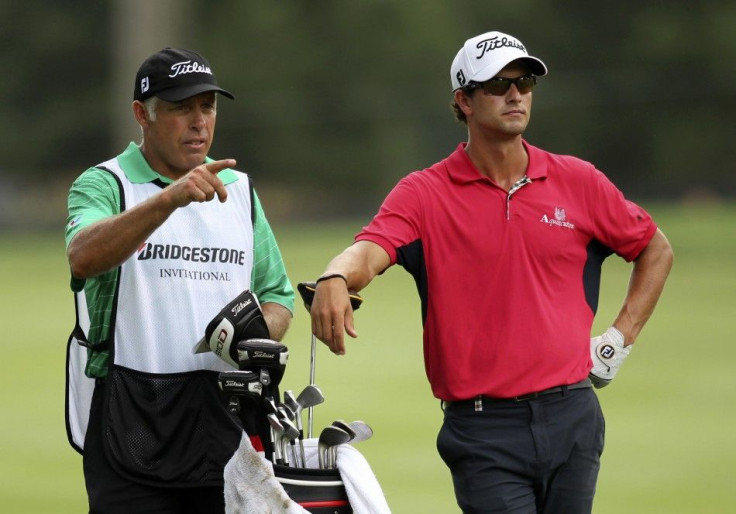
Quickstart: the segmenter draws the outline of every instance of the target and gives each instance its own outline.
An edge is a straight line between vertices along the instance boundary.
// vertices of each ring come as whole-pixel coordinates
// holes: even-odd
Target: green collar
[[[128,179],[133,183],[147,183],[155,180],[159,180],[167,184],[173,182],[173,180],[158,173],[151,168],[141,152],[139,146],[131,142],[122,154],[119,155],[118,160]],[[227,168],[218,173],[218,176],[224,184],[229,184],[239,179],[232,169]],[[207,157],[204,162],[213,162],[213,159]]]

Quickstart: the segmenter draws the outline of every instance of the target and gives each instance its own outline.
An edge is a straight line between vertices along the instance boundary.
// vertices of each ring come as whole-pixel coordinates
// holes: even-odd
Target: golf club
[[[284,393],[284,405],[290,409],[294,414],[294,420],[297,426],[300,451],[300,457],[301,467],[306,467],[306,459],[303,441],[303,432],[300,413],[302,408],[291,390],[286,390]]]
[[[356,435],[356,433],[351,427],[348,423],[343,420],[335,420],[331,425],[344,430],[348,434],[349,438],[346,442],[349,443],[353,441]],[[337,464],[336,462],[337,458],[337,450],[338,446],[333,446],[329,449],[328,462],[328,467],[335,468]]]
[[[280,441],[284,432],[284,428],[282,424],[275,413],[270,413],[266,415],[270,425],[270,431],[271,441],[273,448],[273,461],[278,464],[283,465],[284,463]]]
[[[298,284],[297,289],[301,296],[307,312],[311,312],[311,306],[316,290],[317,282],[303,282]],[[316,348],[317,346],[316,337],[312,332],[311,337],[310,372],[309,385],[315,385],[315,374]],[[363,302],[362,297],[356,292],[352,290],[348,290],[349,299],[353,310],[357,310]],[[308,406],[308,437],[311,438],[313,433],[313,406]]]
[[[299,395],[296,400],[300,407],[297,413],[299,419],[297,419],[298,427],[301,428],[301,418],[300,414],[302,410],[311,408],[324,402],[324,397],[319,387],[313,384],[309,384]],[[300,438],[300,443],[303,447],[303,432]],[[311,429],[307,437],[312,438]]]
[[[368,424],[361,420],[357,420],[349,423],[349,425],[355,434],[355,436],[351,442],[355,443],[363,441],[370,439],[373,435],[373,430]]]
[[[288,458],[287,446],[291,444],[291,451],[295,467],[297,463],[297,460],[294,441],[298,438],[299,432],[297,428],[292,421],[294,418],[294,414],[289,408],[284,405],[280,405],[278,408],[278,417],[284,429],[282,436],[282,453],[285,465],[290,465],[290,462]]]
[[[310,369],[309,381],[309,385],[315,385],[315,370],[316,348],[316,337],[312,332],[311,337]],[[308,437],[311,438],[313,431],[313,405],[308,408]]]
[[[320,469],[328,469],[328,454],[331,447],[346,443],[350,439],[350,435],[340,428],[331,425],[324,428],[320,434],[318,441],[318,457]]]

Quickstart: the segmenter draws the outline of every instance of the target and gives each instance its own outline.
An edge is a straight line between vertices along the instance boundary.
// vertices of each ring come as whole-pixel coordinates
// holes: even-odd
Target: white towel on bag
[[[227,514],[310,514],[306,510],[289,498],[282,486],[275,478],[272,465],[265,457],[262,452],[257,452],[253,447],[248,436],[244,431],[240,445],[224,469],[224,481],[225,509]]]
[[[225,480],[225,501],[227,514],[300,514],[309,512],[290,499],[274,474],[272,465],[263,454],[256,451],[253,447],[248,436],[244,433],[240,446],[226,466],[224,474]],[[344,444],[337,447],[337,467],[344,485],[354,514],[387,514],[391,513],[379,483],[366,459],[359,451],[349,444]],[[312,438],[304,441],[307,463],[306,468],[318,468],[318,439]]]

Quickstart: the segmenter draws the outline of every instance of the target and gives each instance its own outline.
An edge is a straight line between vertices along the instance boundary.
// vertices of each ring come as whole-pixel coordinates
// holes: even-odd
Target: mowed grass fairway
[[[660,305],[614,384],[598,392],[607,418],[607,439],[594,512],[601,514],[640,513],[736,513],[736,500],[731,488],[736,467],[736,322],[736,207],[700,205],[676,206],[648,206],[676,249],[675,265]],[[74,321],[61,226],[57,235],[0,236],[0,309],[5,336],[0,361],[0,403],[3,412],[0,424],[0,511],[10,513],[76,513],[87,512],[80,458],[67,443],[64,422],[64,382],[65,342]],[[449,473],[435,451],[435,438],[443,416],[438,401],[432,397],[423,371],[419,303],[411,277],[399,267],[388,271],[363,292],[364,306],[355,314],[359,339],[350,341],[347,356],[334,357],[321,343],[318,347],[316,381],[326,395],[326,403],[315,409],[315,432],[336,418],[365,420],[374,428],[374,438],[357,446],[371,463],[394,513],[457,513]],[[353,235],[367,219],[351,223],[275,226],[293,283],[316,278],[332,255],[351,243]],[[290,351],[290,362],[281,388],[299,392],[309,381],[310,329],[306,311],[299,301],[292,327],[285,341]],[[596,331],[604,330],[618,310],[626,288],[629,266],[613,257],[605,265]]]

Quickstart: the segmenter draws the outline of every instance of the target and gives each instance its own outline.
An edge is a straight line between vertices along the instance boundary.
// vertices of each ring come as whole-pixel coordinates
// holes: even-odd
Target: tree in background
[[[72,0],[60,5],[32,0],[4,6],[0,63],[6,72],[0,88],[3,94],[0,172],[4,183],[42,174],[69,181],[89,162],[115,151],[139,135],[129,128],[121,130],[121,106],[127,105],[132,84],[120,84],[115,67],[138,67],[135,53],[156,51],[148,46],[186,46],[209,54],[221,81],[239,98],[218,121],[218,139],[212,155],[233,155],[255,180],[273,211],[283,216],[363,215],[376,210],[378,200],[401,175],[436,161],[465,134],[450,115],[449,64],[468,35],[496,29],[519,35],[551,68],[535,92],[535,121],[527,135],[530,140],[555,152],[575,154],[594,162],[632,198],[679,198],[703,187],[727,196],[736,193],[736,176],[728,167],[734,161],[733,124],[736,44],[736,6],[723,1],[631,4],[624,9],[584,1],[456,2],[425,0],[342,2],[335,0],[300,2],[259,2],[190,0],[174,9],[155,10],[146,0],[110,3]]]

